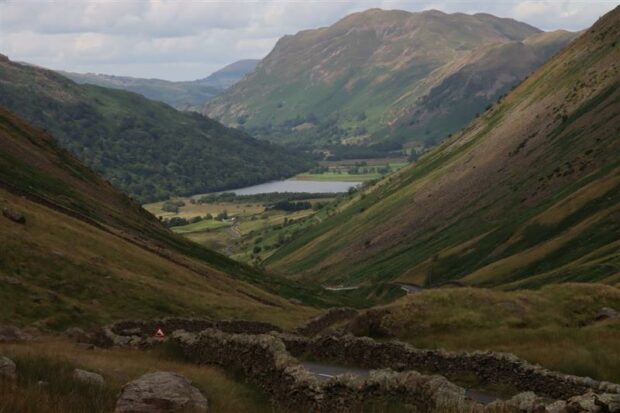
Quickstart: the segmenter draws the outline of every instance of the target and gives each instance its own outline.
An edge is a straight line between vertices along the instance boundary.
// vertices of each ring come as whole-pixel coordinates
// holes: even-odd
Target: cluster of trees
[[[112,184],[142,202],[148,202],[168,198],[173,195],[187,195],[217,191],[288,177],[313,167],[313,161],[307,155],[266,142],[257,140],[238,130],[229,128],[196,113],[180,112],[165,104],[149,100],[137,94],[90,85],[79,85],[53,72],[36,67],[10,63],[0,75],[0,103],[32,123],[47,130],[63,145],[89,166],[105,176]]]
[[[162,207],[162,211],[167,212],[177,213],[179,212],[179,208],[185,206],[185,202],[178,200],[168,200],[163,203]]]
[[[307,210],[312,208],[312,204],[308,201],[296,202],[291,202],[286,200],[282,200],[271,205],[266,209],[275,210],[280,210],[292,212],[293,211]]]

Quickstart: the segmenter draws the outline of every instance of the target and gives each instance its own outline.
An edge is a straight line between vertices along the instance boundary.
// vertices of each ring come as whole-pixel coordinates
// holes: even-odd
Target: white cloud
[[[616,1],[551,0],[499,1],[441,0],[338,0],[263,0],[244,1],[182,0],[0,0],[0,51],[12,58],[58,69],[177,79],[190,79],[202,77],[223,65],[242,58],[261,58],[269,52],[279,37],[302,30],[329,25],[348,14],[374,7],[415,11],[434,8],[447,12],[482,12],[518,19],[547,30],[561,28],[579,30],[588,27],[601,15],[616,5]]]

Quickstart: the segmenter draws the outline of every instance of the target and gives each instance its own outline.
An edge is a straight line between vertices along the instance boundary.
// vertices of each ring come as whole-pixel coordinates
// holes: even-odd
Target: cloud
[[[211,0],[0,0],[0,51],[15,60],[20,60],[58,69],[101,72],[123,75],[184,79],[199,78],[232,61],[244,58],[261,58],[269,52],[279,37],[302,30],[330,25],[348,14],[374,7],[414,11],[437,9],[447,12],[483,12],[518,19],[544,29],[562,28],[576,30],[588,27],[601,15],[616,5],[615,1],[543,0],[506,0],[500,1],[436,0],[431,1],[393,0],[307,0],[264,0],[215,1]]]

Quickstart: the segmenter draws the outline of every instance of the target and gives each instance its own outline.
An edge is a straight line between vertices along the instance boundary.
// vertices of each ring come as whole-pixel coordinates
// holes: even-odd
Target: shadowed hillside
[[[502,285],[507,288],[534,287],[549,283],[571,281],[601,281],[613,284],[620,282],[620,212],[618,200],[620,195],[620,93],[619,89],[620,33],[620,8],[616,8],[504,98],[456,135],[409,167],[373,187],[337,215],[325,221],[280,250],[269,261],[273,268],[288,272],[303,272],[315,278],[356,283],[395,279],[433,286],[456,280],[475,285]]]
[[[48,130],[62,146],[68,149],[87,165],[103,175],[117,187],[142,201],[159,200],[174,195],[203,193],[250,185],[293,175],[308,168],[312,164],[304,157],[266,142],[258,141],[239,131],[227,128],[217,122],[195,113],[180,112],[163,103],[152,101],[133,93],[90,85],[80,85],[52,71],[32,66],[15,63],[0,55],[0,104],[13,111],[34,125]]]

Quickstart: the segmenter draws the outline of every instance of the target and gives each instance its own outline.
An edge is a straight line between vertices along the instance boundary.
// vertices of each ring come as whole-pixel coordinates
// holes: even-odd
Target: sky
[[[342,0],[270,1],[148,0],[0,0],[0,52],[13,60],[27,62],[54,69],[175,80],[191,80],[201,78],[238,59],[261,58],[267,55],[281,36],[307,29],[328,26],[350,13],[375,8],[415,11],[434,9],[446,12],[489,13],[502,17],[510,17],[530,24],[544,30],[581,30],[587,28],[606,12],[619,4],[618,0],[435,0],[425,1],[403,0]]]

